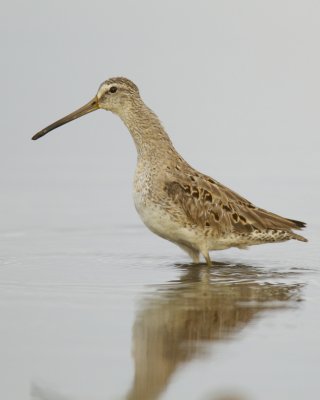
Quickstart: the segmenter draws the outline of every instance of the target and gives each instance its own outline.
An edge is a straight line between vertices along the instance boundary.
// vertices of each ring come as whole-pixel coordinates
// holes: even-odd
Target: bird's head
[[[98,105],[99,108],[111,111],[117,114],[120,114],[128,108],[130,108],[132,104],[140,98],[138,87],[131,81],[128,78],[112,78],[106,81],[101,84],[96,96]]]
[[[139,101],[140,99],[139,91],[137,87],[133,82],[126,78],[120,77],[109,79],[101,84],[95,97],[88,103],[82,107],[53,123],[36,134],[31,138],[35,141],[52,130],[82,116],[98,109],[104,109],[115,113],[121,116],[121,114],[128,112],[134,103]]]

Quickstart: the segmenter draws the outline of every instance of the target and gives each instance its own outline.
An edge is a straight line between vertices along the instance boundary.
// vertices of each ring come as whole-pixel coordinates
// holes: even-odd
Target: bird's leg
[[[192,248],[188,247],[184,245],[179,244],[179,247],[189,255],[192,259],[194,264],[199,264],[199,251],[196,250]]]
[[[210,258],[209,252],[207,251],[206,251],[202,252],[202,253],[206,261],[208,267],[209,265],[209,267],[212,266],[212,262]]]

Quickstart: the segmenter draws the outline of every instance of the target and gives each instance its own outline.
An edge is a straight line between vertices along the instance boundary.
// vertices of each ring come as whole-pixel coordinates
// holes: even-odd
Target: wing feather
[[[291,229],[300,229],[305,227],[305,223],[298,221],[285,218],[257,207],[247,200],[233,191],[207,176],[197,174],[188,175],[180,173],[181,175],[167,181],[165,188],[171,199],[183,212],[191,224],[197,225],[203,227],[212,227],[216,232],[226,234],[234,232],[239,234],[243,233],[248,234],[255,230],[261,231],[273,229],[274,230],[285,230],[291,232]]]

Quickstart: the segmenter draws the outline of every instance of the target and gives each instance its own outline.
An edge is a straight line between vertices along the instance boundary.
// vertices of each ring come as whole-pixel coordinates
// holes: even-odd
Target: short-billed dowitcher
[[[294,239],[306,242],[305,238],[291,231],[305,227],[305,223],[295,220],[285,218],[258,207],[217,181],[195,170],[177,152],[158,118],[144,103],[135,84],[126,78],[119,77],[109,79],[101,84],[95,97],[81,108],[50,125],[33,136],[33,140],[40,138],[53,129],[100,108],[111,111],[119,116],[130,131],[136,146],[138,157],[134,180],[134,188],[133,192],[135,207],[146,226],[154,233],[176,244],[190,255],[194,262],[198,264],[200,254],[204,255],[207,265],[211,265],[209,251],[226,249],[231,247],[244,248],[250,245],[278,242]]]

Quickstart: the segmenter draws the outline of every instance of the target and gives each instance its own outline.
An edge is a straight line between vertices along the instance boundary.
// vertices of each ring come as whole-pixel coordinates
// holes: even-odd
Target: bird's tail
[[[295,233],[292,232],[292,239],[293,239],[304,242],[308,242],[308,240],[304,237]]]

